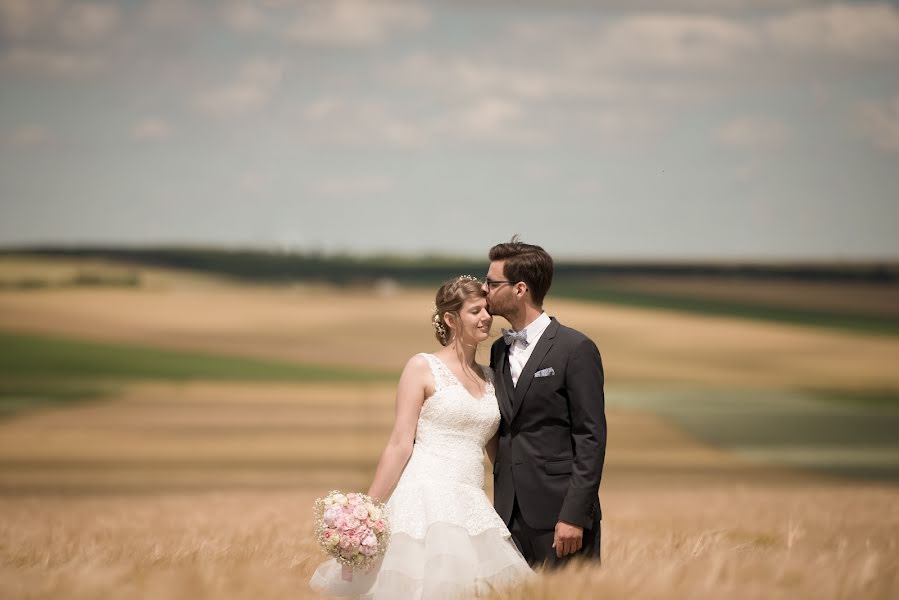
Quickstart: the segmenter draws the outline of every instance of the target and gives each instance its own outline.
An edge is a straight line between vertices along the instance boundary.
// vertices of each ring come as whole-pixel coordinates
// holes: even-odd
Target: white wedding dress
[[[435,393],[425,401],[420,413],[413,452],[387,505],[391,535],[387,552],[370,573],[354,573],[351,582],[341,578],[341,566],[332,558],[317,569],[310,582],[312,588],[327,594],[377,600],[467,598],[482,595],[520,583],[534,575],[513,543],[506,525],[495,511],[484,491],[483,449],[498,427],[500,418],[491,371],[483,367],[487,383],[484,398],[474,398],[439,358],[430,354],[422,354],[428,361],[435,383]]]

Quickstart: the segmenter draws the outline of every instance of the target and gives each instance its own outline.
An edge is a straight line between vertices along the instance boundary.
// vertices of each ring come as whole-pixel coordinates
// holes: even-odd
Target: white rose
[[[339,505],[344,506],[348,503],[348,500],[346,496],[342,494],[336,494],[333,498],[334,503]]]
[[[370,506],[368,510],[369,514],[371,518],[376,520],[381,518],[381,511],[378,507],[374,506]]]

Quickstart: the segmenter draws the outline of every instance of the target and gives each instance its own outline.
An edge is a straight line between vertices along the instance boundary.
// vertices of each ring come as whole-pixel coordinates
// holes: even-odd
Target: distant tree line
[[[310,253],[303,254],[264,250],[174,247],[152,248],[99,247],[38,247],[5,249],[1,254],[96,258],[154,266],[203,271],[258,282],[318,281],[342,284],[368,283],[383,279],[412,284],[434,284],[459,274],[470,274],[480,277],[486,272],[487,259],[477,260],[437,256],[380,256],[364,257]],[[706,262],[622,262],[597,260],[593,261],[557,261],[555,267],[556,279],[566,281],[599,278],[612,275],[675,276],[706,276],[750,279],[895,283],[899,280],[899,264],[884,262],[806,263]]]

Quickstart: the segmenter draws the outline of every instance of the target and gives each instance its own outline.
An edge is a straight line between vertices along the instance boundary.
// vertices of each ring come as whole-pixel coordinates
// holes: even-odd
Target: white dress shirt
[[[520,375],[542,334],[551,322],[550,318],[544,311],[541,314],[524,328],[527,338],[527,346],[518,341],[513,342],[509,349],[509,356],[511,377],[514,385],[516,386]]]

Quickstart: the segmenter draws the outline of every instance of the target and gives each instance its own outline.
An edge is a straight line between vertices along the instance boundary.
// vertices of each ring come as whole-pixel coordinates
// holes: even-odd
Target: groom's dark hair
[[[489,261],[504,261],[504,275],[507,280],[515,282],[521,281],[527,284],[534,302],[538,307],[542,307],[543,301],[552,284],[554,265],[552,257],[540,246],[520,242],[517,234],[509,242],[497,244],[489,250]]]

